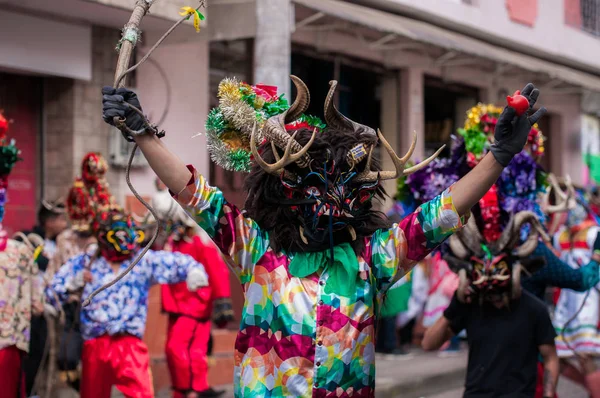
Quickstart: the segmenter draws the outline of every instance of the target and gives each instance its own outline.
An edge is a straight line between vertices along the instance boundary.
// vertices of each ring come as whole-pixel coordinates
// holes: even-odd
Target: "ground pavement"
[[[466,371],[467,355],[467,350],[463,349],[459,354],[449,357],[440,357],[438,352],[424,352],[415,348],[409,355],[377,355],[377,389],[376,398],[462,398],[462,388]],[[558,391],[559,397],[580,398],[588,397],[581,388],[561,378]],[[228,391],[222,398],[233,398],[233,385],[216,387]],[[167,389],[156,393],[156,398],[168,398],[172,395]],[[115,390],[112,398],[119,398],[123,396]]]

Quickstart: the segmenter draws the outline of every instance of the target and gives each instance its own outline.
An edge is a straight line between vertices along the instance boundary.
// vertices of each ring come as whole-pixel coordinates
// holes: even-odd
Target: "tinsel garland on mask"
[[[262,128],[267,119],[282,113],[290,107],[283,95],[277,96],[277,87],[264,85],[251,86],[232,78],[226,78],[220,83],[218,91],[219,106],[210,111],[205,124],[209,151],[212,160],[217,164],[227,170],[241,172],[251,172],[252,158],[250,148],[250,139],[253,126],[257,123],[258,133],[258,142],[262,141]],[[290,128],[313,127],[324,128],[324,124],[317,118],[304,115]]]

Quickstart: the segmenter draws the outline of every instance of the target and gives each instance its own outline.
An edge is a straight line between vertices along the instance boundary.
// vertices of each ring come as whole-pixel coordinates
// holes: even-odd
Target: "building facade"
[[[447,141],[463,120],[466,111],[478,102],[504,103],[506,95],[531,81],[541,88],[549,114],[539,123],[548,139],[544,168],[560,175],[570,174],[574,181],[584,185],[592,178],[600,179],[600,126],[600,5],[597,0],[352,0],[210,0],[203,29],[198,35],[190,25],[181,26],[130,79],[128,85],[135,88],[141,97],[145,113],[167,131],[166,144],[222,188],[229,201],[242,205],[244,176],[226,172],[209,163],[202,126],[209,108],[216,105],[216,88],[222,77],[234,75],[246,81],[277,85],[288,98],[293,96],[288,74],[299,75],[311,88],[312,101],[309,112],[321,117],[329,80],[340,81],[337,106],[352,119],[380,128],[399,153],[406,151],[415,130],[420,138],[414,157],[422,159]],[[34,224],[36,205],[42,199],[53,200],[65,196],[85,152],[101,151],[113,165],[108,178],[117,200],[135,211],[142,211],[125,184],[124,167],[130,148],[124,144],[119,133],[102,122],[100,89],[112,84],[117,55],[115,47],[135,0],[0,0],[0,108],[8,119],[12,119],[11,134],[17,138],[25,160],[13,169],[5,224],[16,231]],[[179,16],[180,1],[159,0],[142,23],[143,34],[135,58],[139,60]],[[156,388],[169,385],[162,354],[166,327],[159,313],[158,295],[152,295],[147,340],[151,348]],[[211,372],[213,384],[231,382],[233,331],[219,331],[216,340],[217,365]],[[146,198],[154,193],[153,174],[138,156],[131,174],[134,187]],[[234,299],[239,309],[243,296],[233,277]],[[393,196],[395,184],[390,182],[386,189]]]

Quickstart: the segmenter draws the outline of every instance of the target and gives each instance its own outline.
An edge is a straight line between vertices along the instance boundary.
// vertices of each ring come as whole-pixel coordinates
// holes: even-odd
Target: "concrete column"
[[[280,93],[285,93],[286,97],[290,100],[290,83],[289,76],[291,72],[291,34],[293,27],[293,7],[290,0],[256,0],[256,34],[254,48],[254,83],[263,83],[277,86]]]
[[[399,93],[400,89],[399,80],[399,75],[396,73],[384,77],[382,84],[381,119],[380,125],[381,130],[392,147],[398,152],[400,136],[399,135]],[[386,199],[381,210],[385,212],[389,210],[393,203],[393,198],[396,193],[397,184],[396,180],[388,180],[381,183],[390,197]],[[382,167],[386,170],[393,170],[394,166],[390,158],[387,154],[385,150],[380,150],[380,155],[382,159]]]
[[[425,154],[424,149],[425,140],[424,95],[424,77],[422,69],[412,68],[401,70],[400,74],[400,132],[399,143],[400,153],[404,153],[408,150],[413,136],[413,132],[417,131],[417,144],[412,157],[413,160],[422,160]]]

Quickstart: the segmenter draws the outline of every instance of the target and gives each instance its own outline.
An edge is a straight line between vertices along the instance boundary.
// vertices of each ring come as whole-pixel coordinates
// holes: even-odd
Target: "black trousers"
[[[30,396],[34,385],[36,376],[40,368],[44,364],[42,363],[47,337],[47,325],[44,316],[32,316],[31,325],[31,334],[29,350],[29,354],[24,357],[23,363],[23,367],[25,375],[25,383],[27,396]]]

